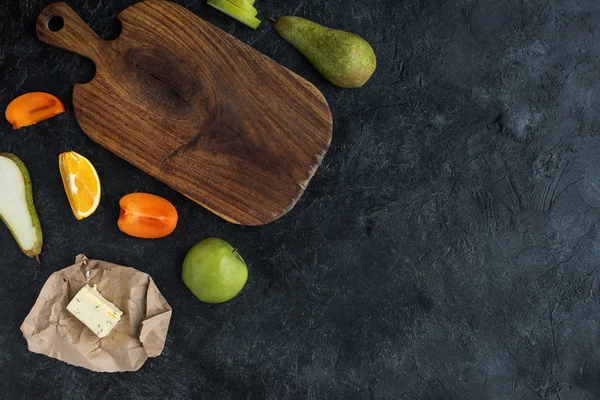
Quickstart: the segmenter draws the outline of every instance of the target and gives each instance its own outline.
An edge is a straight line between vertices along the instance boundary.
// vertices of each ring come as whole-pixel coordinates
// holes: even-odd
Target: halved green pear
[[[248,0],[228,0],[229,2],[238,7],[246,11],[254,16],[258,15],[257,14],[257,11],[253,6]]]
[[[208,0],[207,4],[216,9],[222,12],[252,28],[252,29],[256,29],[260,25],[261,21],[252,14],[226,0]]]
[[[7,226],[13,235],[24,254],[36,260],[41,252],[43,239],[41,227],[33,201],[33,196],[30,176],[25,165],[17,156],[7,153],[0,153],[0,218]]]

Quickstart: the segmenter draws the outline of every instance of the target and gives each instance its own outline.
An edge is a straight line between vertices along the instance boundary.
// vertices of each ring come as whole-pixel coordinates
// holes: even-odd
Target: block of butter
[[[123,312],[99,293],[96,286],[85,285],[75,296],[67,306],[67,310],[83,323],[99,337],[102,338],[108,335],[121,319]]]

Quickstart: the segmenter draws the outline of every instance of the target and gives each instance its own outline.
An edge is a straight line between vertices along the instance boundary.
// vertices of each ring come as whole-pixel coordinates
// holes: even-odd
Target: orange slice
[[[93,214],[96,210],[99,204],[101,195],[101,189],[99,177],[93,165],[89,160],[75,152],[60,153],[59,160],[59,167],[65,190],[72,210],[75,217],[79,220],[86,218]]]

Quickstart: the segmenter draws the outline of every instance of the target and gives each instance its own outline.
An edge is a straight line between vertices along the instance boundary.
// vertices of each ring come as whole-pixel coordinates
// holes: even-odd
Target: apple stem
[[[272,23],[276,23],[278,21],[276,19],[269,17],[268,16],[268,21],[269,19]]]
[[[35,259],[38,265],[39,263],[40,265],[41,260],[40,262],[40,258],[38,254],[37,256],[36,254]]]

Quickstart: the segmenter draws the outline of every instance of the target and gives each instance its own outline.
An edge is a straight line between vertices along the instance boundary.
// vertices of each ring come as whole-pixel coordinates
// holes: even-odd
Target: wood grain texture
[[[174,3],[157,0],[149,0],[131,6],[118,15],[122,25],[122,34],[114,41],[103,41],[64,3],[53,3],[43,10],[37,21],[37,36],[44,42],[85,56],[96,64],[96,75],[92,81],[74,86],[73,100],[76,117],[84,132],[99,144],[230,222],[246,225],[262,225],[281,217],[295,205],[325,155],[331,141],[332,123],[331,113],[324,97],[312,84],[245,44]],[[54,15],[64,18],[64,27],[55,33],[48,28],[48,23]]]

